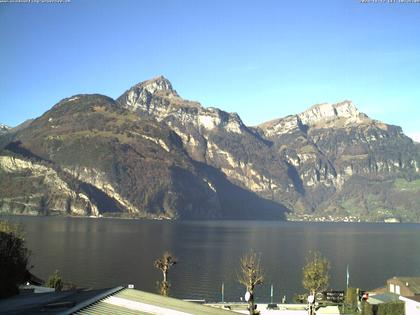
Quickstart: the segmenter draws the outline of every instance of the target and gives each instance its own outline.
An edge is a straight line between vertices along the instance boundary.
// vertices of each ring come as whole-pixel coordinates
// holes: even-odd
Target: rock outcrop
[[[11,191],[4,188],[0,190],[0,197],[3,211],[33,213],[28,207],[17,207],[10,197],[13,193],[26,200],[32,200],[34,196],[44,196],[42,201],[29,202],[32,208],[47,208],[38,212],[43,213],[53,213],[60,212],[76,215],[103,215],[173,219],[182,218],[186,219],[257,218],[261,217],[282,219],[286,209],[277,203],[266,201],[255,194],[229,182],[220,170],[191,159],[183,147],[181,138],[165,124],[149,117],[143,117],[123,108],[113,100],[103,95],[77,95],[61,101],[45,114],[31,122],[28,127],[17,131],[10,142],[4,146],[1,155],[4,159],[0,175],[6,182],[15,181],[19,174],[29,174],[21,178],[21,185],[28,190],[20,194],[18,185],[12,185]],[[43,164],[44,170],[33,175],[24,167],[17,167],[10,171],[7,163],[10,158],[34,165]],[[34,189],[32,182],[34,176],[44,183],[48,177],[61,178],[66,185],[45,185]],[[150,90],[159,93],[159,86],[152,83]],[[80,197],[85,200],[86,204],[79,203]],[[66,202],[71,205],[59,207]]]
[[[419,151],[411,139],[404,135],[400,127],[389,125],[371,119],[366,115],[362,113],[349,101],[336,104],[326,104],[316,105],[302,113],[262,124],[258,128],[259,132],[274,143],[273,148],[294,167],[295,171],[302,183],[302,187],[306,196],[311,196],[313,204],[312,210],[320,212],[333,209],[335,214],[341,210],[343,214],[347,214],[346,205],[352,200],[345,200],[338,205],[334,200],[346,186],[349,180],[359,177],[364,178],[369,182],[382,182],[400,177],[418,178],[419,174]],[[370,210],[375,211],[382,207],[397,209],[391,202],[384,200],[376,205],[369,206],[365,197],[361,196],[366,185],[362,185],[357,194],[357,207],[363,208],[366,214]],[[353,186],[353,192],[358,187]],[[384,191],[388,190],[384,184]],[[304,211],[308,209],[295,209]]]
[[[294,189],[290,189],[294,184],[293,180],[287,175],[288,164],[272,152],[270,142],[265,140],[253,130],[245,126],[239,116],[235,113],[229,113],[213,107],[207,108],[202,107],[198,102],[185,101],[172,89],[172,85],[162,76],[136,85],[127,91],[117,99],[122,107],[143,117],[150,117],[170,127],[182,140],[184,147],[192,158],[221,170],[228,177],[230,181],[256,193],[265,198],[285,204],[290,207],[289,199],[298,198]]]
[[[3,124],[0,124],[0,134],[2,134],[6,133],[10,131],[11,127],[8,126]]]
[[[98,216],[99,212],[97,207],[83,190],[75,190],[72,186],[73,183],[68,183],[65,179],[61,178],[59,173],[54,169],[44,164],[12,156],[0,156],[0,174],[1,182],[0,186],[3,197],[0,201],[0,211],[3,212],[17,214],[42,214],[46,215],[56,213],[61,213],[90,216],[88,215]]]

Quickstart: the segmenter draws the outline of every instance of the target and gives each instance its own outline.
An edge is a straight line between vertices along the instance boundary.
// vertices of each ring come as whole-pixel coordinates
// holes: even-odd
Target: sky
[[[0,122],[14,127],[27,119],[38,117],[63,98],[80,93],[100,93],[116,98],[133,85],[159,75],[164,75],[183,98],[199,101],[204,106],[214,106],[230,112],[237,112],[247,125],[256,125],[265,121],[298,113],[317,103],[352,100],[359,110],[375,119],[401,126],[406,134],[420,141],[420,3],[403,0],[363,3],[359,0],[248,1],[244,0],[121,0],[117,1],[73,0],[58,1],[28,0],[18,3],[6,0],[0,0]]]

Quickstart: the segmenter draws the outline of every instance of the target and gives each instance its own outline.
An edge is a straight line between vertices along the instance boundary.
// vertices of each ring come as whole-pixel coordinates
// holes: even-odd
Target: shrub
[[[24,282],[26,276],[29,257],[29,252],[25,245],[22,230],[20,226],[4,221],[0,221],[0,298],[8,297],[18,293],[18,286]]]

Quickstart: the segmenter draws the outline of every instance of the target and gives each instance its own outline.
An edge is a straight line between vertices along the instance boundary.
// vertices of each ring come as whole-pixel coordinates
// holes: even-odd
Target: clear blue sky
[[[0,3],[0,122],[14,126],[29,118],[37,117],[61,99],[79,93],[102,93],[115,98],[136,83],[161,74],[167,77],[182,97],[199,101],[205,106],[215,106],[230,112],[238,112],[246,124],[253,125],[275,118],[299,112],[316,103],[353,100],[360,110],[372,117],[393,124],[401,125],[408,135],[420,134],[420,4],[400,3],[361,4],[359,0],[258,1],[232,0],[184,0],[92,1],[73,0],[66,4],[14,3]]]

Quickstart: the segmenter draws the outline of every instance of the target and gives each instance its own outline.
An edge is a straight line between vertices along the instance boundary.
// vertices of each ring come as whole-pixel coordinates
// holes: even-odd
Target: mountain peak
[[[327,103],[317,104],[313,106],[307,110],[299,114],[298,115],[303,124],[312,125],[322,121],[329,121],[343,118],[350,121],[354,122],[358,122],[368,117],[366,115],[360,112],[352,102],[352,101],[347,100],[342,102],[333,104]]]
[[[11,129],[12,128],[3,124],[0,124],[0,135],[8,133]]]
[[[3,124],[0,124],[0,131],[6,131],[10,129],[12,128],[8,126]]]
[[[160,91],[173,96],[178,96],[177,92],[174,90],[170,81],[162,75],[159,76],[145,81],[144,81],[138,84],[137,86],[143,88],[152,94],[155,94],[156,92],[160,92]]]

